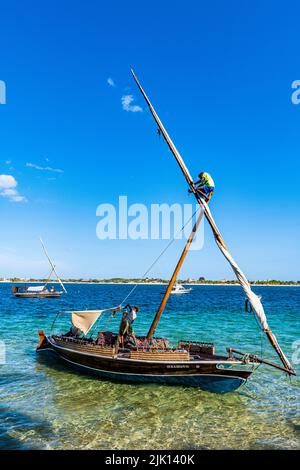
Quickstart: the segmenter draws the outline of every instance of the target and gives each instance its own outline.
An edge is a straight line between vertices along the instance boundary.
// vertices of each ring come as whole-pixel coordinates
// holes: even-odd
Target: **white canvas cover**
[[[38,292],[42,292],[45,288],[45,286],[30,286],[27,288],[27,292],[31,292],[33,293]]]
[[[102,312],[101,310],[96,310],[92,311],[82,311],[72,312],[72,324],[79,329],[86,335],[96,321],[98,319]]]
[[[98,319],[101,315],[103,313],[107,311],[116,311],[120,309],[120,307],[115,307],[117,308],[111,308],[100,310],[92,310],[76,311],[72,311],[72,325],[78,328],[86,335],[90,330],[94,324]]]

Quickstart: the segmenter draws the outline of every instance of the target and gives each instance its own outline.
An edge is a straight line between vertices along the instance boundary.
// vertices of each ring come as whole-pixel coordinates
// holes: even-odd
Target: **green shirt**
[[[207,185],[213,187],[215,186],[213,178],[209,175],[211,174],[205,172],[200,179],[200,184],[203,185]]]

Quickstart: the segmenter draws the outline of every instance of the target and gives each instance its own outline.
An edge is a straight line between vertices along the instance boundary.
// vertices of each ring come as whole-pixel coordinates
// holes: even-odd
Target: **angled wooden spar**
[[[158,323],[164,310],[172,289],[177,278],[179,272],[185,259],[189,249],[197,231],[204,214],[203,209],[198,217],[190,235],[184,248],[171,278],[169,282],[168,286],[161,303],[152,323],[147,336],[147,340],[149,341],[151,340],[156,329]]]
[[[256,362],[270,366],[287,373],[290,374],[292,373],[290,371],[290,370],[276,364],[272,362],[261,358],[255,355],[250,354],[242,352],[241,351],[230,348],[227,348],[227,352],[229,353],[229,357],[232,357],[232,353],[235,353],[253,360]],[[295,375],[296,374],[291,374],[293,375]]]
[[[184,175],[189,185],[192,186],[193,182],[192,178],[182,158],[168,134],[153,107],[145,92],[141,86],[132,68],[131,71],[135,81],[146,101],[154,118],[158,125],[160,130],[164,137],[171,151],[174,155],[179,164]]]
[[[149,107],[150,110],[171,151],[175,157],[180,167],[191,190],[205,213],[206,218],[211,226],[215,235],[219,240],[219,241],[226,249],[226,246],[214,222],[206,208],[208,208],[207,204],[201,199],[196,191],[194,183],[192,178],[180,154],[175,146],[166,130],[158,116],[149,99],[141,85],[138,80],[132,68],[131,72],[136,83]]]
[[[205,201],[200,196],[197,192],[191,176],[182,158],[168,134],[145,92],[139,82],[132,68],[131,72],[136,83],[149,107],[150,111],[154,118],[170,149],[178,163],[192,192],[200,205],[213,232],[215,240],[220,250],[231,266],[253,309],[268,339],[278,355],[284,366],[288,370],[290,374],[295,375],[295,372],[279,345],[275,336],[270,329],[267,322],[263,307],[258,297],[251,289],[250,285],[246,277],[237,264],[231,255],[224,241],[212,216],[209,208]]]
[[[51,273],[51,275],[53,271],[54,272],[59,282],[65,293],[67,293],[67,291],[64,286],[60,278],[57,273],[55,265],[52,262],[48,254],[44,244],[41,238],[40,237],[40,241],[42,245],[44,252],[47,258],[52,269]]]

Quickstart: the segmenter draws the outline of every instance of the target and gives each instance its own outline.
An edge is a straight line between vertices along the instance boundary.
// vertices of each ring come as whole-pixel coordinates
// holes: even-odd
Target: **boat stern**
[[[37,347],[36,352],[42,351],[50,348],[50,345],[46,335],[45,334],[44,330],[38,330],[39,339],[39,343]]]

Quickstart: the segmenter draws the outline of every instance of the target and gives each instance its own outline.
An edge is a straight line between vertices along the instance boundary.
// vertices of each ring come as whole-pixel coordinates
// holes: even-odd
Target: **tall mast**
[[[296,375],[294,370],[290,363],[284,354],[275,336],[269,328],[262,304],[259,298],[251,289],[251,287],[246,277],[231,255],[213,218],[209,208],[205,201],[201,198],[197,192],[191,176],[182,158],[163,125],[145,92],[141,86],[132,68],[131,72],[136,83],[149,107],[150,111],[154,118],[170,149],[178,163],[193,194],[200,205],[213,232],[216,243],[220,250],[231,266],[253,309],[268,339],[278,355],[284,366],[289,372],[289,374]]]
[[[40,241],[42,245],[44,252],[47,258],[52,269],[50,276],[51,276],[52,272],[54,272],[59,282],[65,293],[67,293],[67,291],[64,286],[64,285],[61,280],[57,273],[56,268],[47,252],[47,251],[42,239],[40,237]]]
[[[161,303],[155,316],[147,335],[147,340],[149,341],[151,340],[156,329],[158,323],[164,310],[172,289],[176,280],[185,258],[187,254],[191,244],[194,238],[200,223],[204,215],[204,211],[202,210],[198,217],[190,235],[184,248],[171,278],[169,282],[168,286]]]

